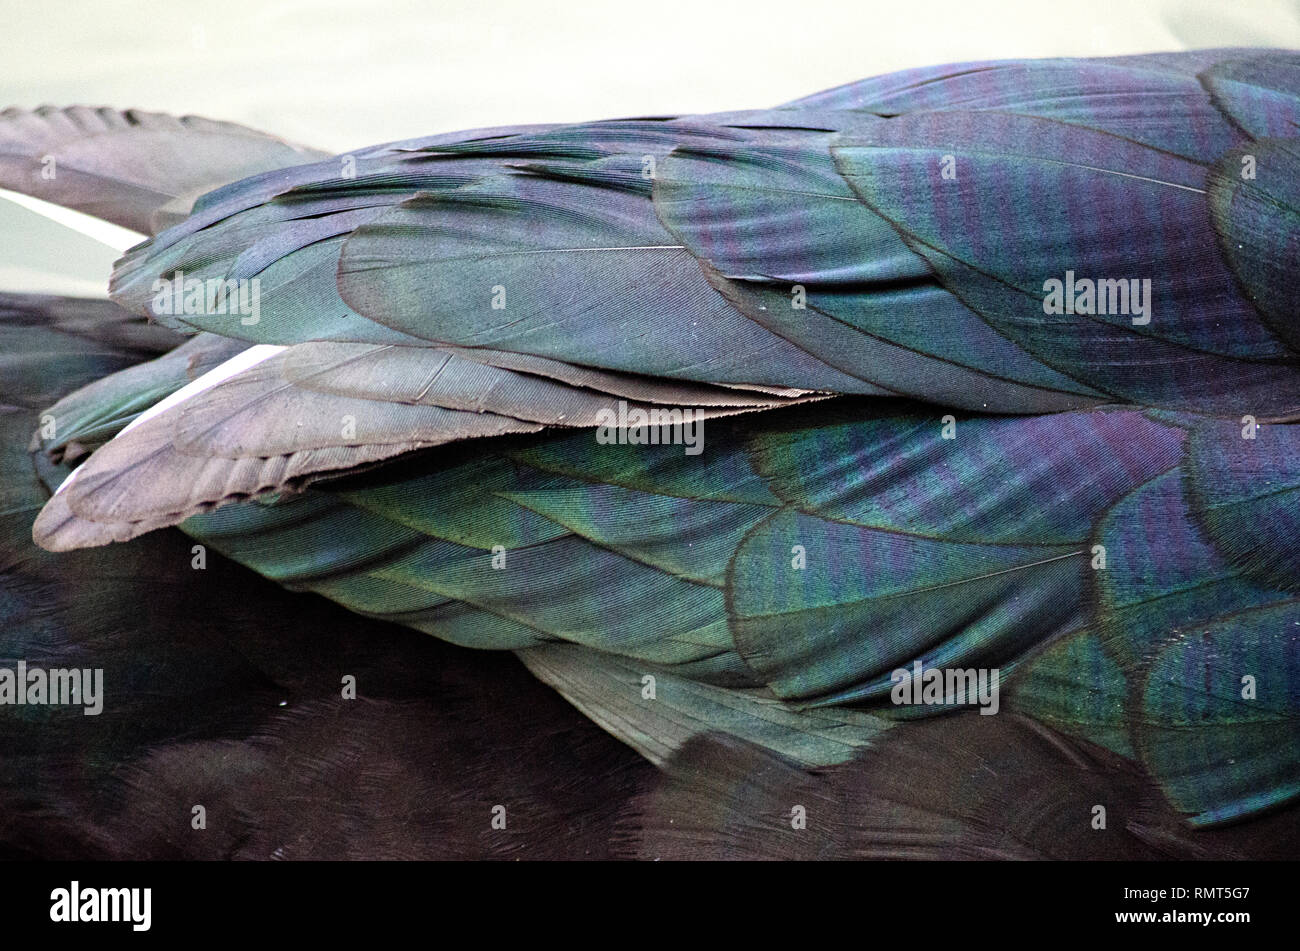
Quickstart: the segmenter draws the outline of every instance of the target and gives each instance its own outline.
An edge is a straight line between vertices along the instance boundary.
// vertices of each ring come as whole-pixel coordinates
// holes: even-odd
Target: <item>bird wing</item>
[[[1290,802],[1300,789],[1293,736],[1299,697],[1293,578],[1297,355],[1294,328],[1294,132],[1299,104],[1295,53],[1233,50],[1099,60],[967,64],[882,77],[769,111],[466,132],[415,140],[256,175],[201,197],[190,217],[128,252],[114,273],[113,299],[164,323],[255,345],[136,420],[86,460],[36,521],[36,540],[55,549],[101,544],[172,523],[270,578],[465,645],[520,650],[537,672],[627,741],[661,759],[715,726],[805,762],[836,761],[895,722],[927,711],[888,703],[894,670],[912,665],[1003,669],[1014,709],[1142,763],[1177,809],[1210,825]],[[592,433],[618,400],[637,410],[688,409],[709,420],[705,453]],[[160,310],[159,283],[258,281],[257,313],[200,305]],[[1075,276],[1130,291],[1132,308],[1053,313],[1045,296]],[[624,691],[638,670],[696,686],[632,717]],[[613,667],[573,662],[574,649],[611,655]]]

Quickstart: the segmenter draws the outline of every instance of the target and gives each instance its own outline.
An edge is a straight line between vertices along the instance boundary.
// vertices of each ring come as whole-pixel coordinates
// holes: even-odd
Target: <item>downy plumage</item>
[[[278,583],[467,647],[508,650],[598,724],[670,772],[666,792],[642,800],[644,848],[772,854],[945,855],[1294,853],[1300,752],[1300,316],[1297,312],[1300,55],[1239,49],[1101,59],[965,63],[880,76],[769,110],[473,131],[422,138],[331,157],[222,123],[90,109],[10,111],[0,123],[0,183],[151,234],[117,263],[110,294],[124,309],[195,337],[176,350],[59,398],[31,448],[52,491],[32,533],[50,551],[106,545],[171,525]],[[753,815],[730,812],[711,827],[694,799],[730,784],[817,783],[841,799],[816,848],[753,831]],[[893,703],[896,671],[926,668],[999,671],[999,713],[981,717],[973,694],[937,706]],[[703,451],[596,436],[620,401],[626,411],[679,410],[703,420]],[[1014,791],[1041,780],[1061,813],[1016,816]],[[851,819],[837,812],[887,792],[898,806]],[[1096,803],[1113,810],[1111,845],[1091,837]],[[993,767],[984,786],[953,760]],[[42,180],[39,159],[52,154],[63,174]]]

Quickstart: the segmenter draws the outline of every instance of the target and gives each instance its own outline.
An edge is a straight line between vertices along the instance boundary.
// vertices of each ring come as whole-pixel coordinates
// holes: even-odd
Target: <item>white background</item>
[[[764,107],[866,76],[912,66],[973,59],[1066,55],[1102,55],[1228,45],[1300,47],[1299,0],[893,0],[719,0],[546,1],[542,0],[193,0],[22,2],[4,0],[0,54],[0,105],[78,104],[129,106],[235,120],[331,151],[457,128],[520,122],[562,121]],[[103,284],[115,252],[0,200],[0,289],[94,293]]]

